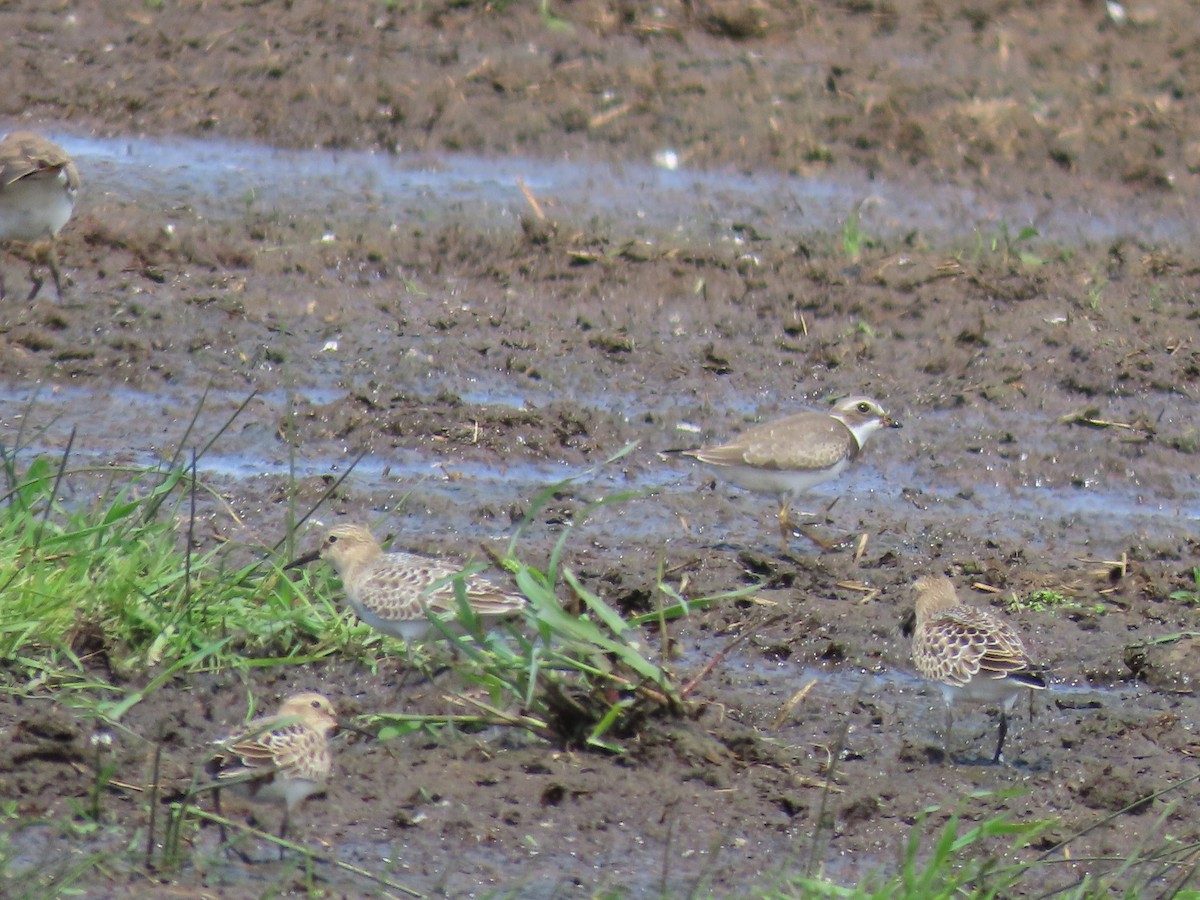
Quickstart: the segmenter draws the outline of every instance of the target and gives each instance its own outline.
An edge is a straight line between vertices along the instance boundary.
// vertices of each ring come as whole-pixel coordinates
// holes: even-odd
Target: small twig
[[[470,81],[476,79],[486,71],[490,67],[491,63],[490,58],[485,56],[475,67],[463,76],[463,81]]]
[[[464,695],[444,695],[443,699],[456,705],[469,705],[474,706],[486,712],[497,720],[496,724],[504,724],[526,728],[550,740],[554,735],[548,724],[538,719],[528,716],[516,715],[505,712],[480,700]]]
[[[1136,421],[1131,423],[1121,422],[1100,418],[1098,409],[1089,408],[1062,416],[1058,421],[1064,424],[1074,424],[1097,428],[1114,428],[1139,433],[1146,439],[1152,438],[1154,434],[1153,427],[1144,421]]]
[[[700,562],[700,558],[692,558],[665,569],[663,573],[663,577],[668,577],[682,571],[685,571],[695,566]]]
[[[828,783],[826,779],[816,779],[806,775],[798,774],[792,774],[791,778],[797,784],[804,787],[819,787],[832,793],[842,794],[846,789],[834,784]]]
[[[869,532],[863,532],[859,537],[854,555],[853,560],[856,565],[860,562],[865,552],[869,537]]]
[[[1087,565],[1099,566],[1100,568],[1092,570],[1091,574],[1097,577],[1108,578],[1115,571],[1120,579],[1126,578],[1129,571],[1128,553],[1123,551],[1119,560],[1109,560],[1090,558],[1076,558],[1077,562]]]
[[[522,178],[517,177],[516,182],[526,201],[539,221],[544,222],[547,218],[541,206]]]
[[[591,129],[601,127],[630,112],[634,107],[632,103],[627,102],[616,107],[593,116],[588,122],[588,127]]]
[[[639,695],[652,701],[659,706],[666,708],[675,709],[673,699],[662,693],[651,688],[644,684],[633,686],[633,690]]]
[[[778,730],[790,715],[792,711],[809,693],[813,687],[817,684],[818,680],[813,678],[790,698],[780,709],[772,723],[771,730]]]
[[[743,627],[739,633],[713,656],[713,657],[700,672],[684,685],[680,692],[680,698],[685,699],[699,684],[705,678],[722,662],[729,653],[766,623],[754,622],[755,627]]]
[[[858,592],[864,595],[859,602],[865,604],[877,598],[883,592],[878,588],[870,585],[864,582],[858,581],[843,580],[835,583],[835,587]]]

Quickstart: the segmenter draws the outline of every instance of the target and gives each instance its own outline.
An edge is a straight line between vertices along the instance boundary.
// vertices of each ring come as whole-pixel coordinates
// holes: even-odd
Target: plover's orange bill
[[[792,527],[789,517],[789,505],[817,485],[837,477],[856,459],[871,436],[881,429],[902,427],[874,399],[858,396],[840,400],[830,412],[804,412],[754,427],[728,443],[691,450],[665,451],[690,457],[710,468],[718,476],[746,490],[776,495],[781,503],[778,515],[782,547],[785,553]]]
[[[319,693],[302,693],[285,698],[277,714],[252,721],[237,735],[218,742],[219,746],[210,763],[209,770],[218,780],[234,782],[254,801],[283,805],[284,810],[279,836],[285,839],[292,811],[309,796],[324,789],[331,774],[333,760],[328,738],[339,727],[331,701]]]
[[[449,627],[457,628],[455,617],[458,609],[454,580],[463,568],[428,557],[404,552],[384,552],[379,543],[365,527],[344,523],[330,529],[318,549],[295,560],[284,567],[289,569],[323,557],[333,565],[342,581],[347,599],[359,618],[378,631],[410,641],[424,637],[432,625],[430,614],[445,620]],[[527,605],[524,597],[505,591],[479,575],[467,575],[463,581],[466,601],[472,612],[482,620],[497,619],[517,613]]]
[[[916,605],[912,654],[917,673],[941,686],[947,708],[945,742],[947,760],[950,755],[950,734],[953,721],[953,705],[956,701],[997,705],[1000,709],[999,735],[993,761],[1000,763],[1010,714],[1017,699],[1027,691],[1047,688],[1045,670],[1032,661],[1019,635],[1009,624],[987,610],[960,603],[951,580],[944,576],[925,576],[915,581]]]
[[[28,132],[13,132],[0,141],[0,241],[14,241],[32,244],[48,240],[46,257],[60,300],[62,295],[62,278],[57,255],[57,236],[72,214],[81,184],[79,173],[68,155],[60,147],[36,134]],[[33,285],[27,300],[33,300],[41,288],[42,280],[36,276],[36,263],[31,263],[30,276]],[[6,296],[4,278],[0,271],[0,300]]]

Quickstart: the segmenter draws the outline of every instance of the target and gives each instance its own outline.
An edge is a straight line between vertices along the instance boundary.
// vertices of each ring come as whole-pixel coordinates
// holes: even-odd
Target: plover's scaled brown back
[[[60,299],[62,294],[62,278],[57,255],[56,236],[71,217],[82,182],[74,163],[62,148],[39,135],[29,132],[13,132],[0,141],[0,241],[31,243],[48,240],[47,260]],[[42,283],[31,266],[32,288],[27,300],[35,299]],[[0,299],[7,295],[3,277],[0,272]]]
[[[878,402],[868,397],[855,396],[842,399],[828,412],[808,411],[753,427],[728,443],[679,452],[704,464],[720,477],[746,490],[776,495],[780,500],[779,520],[781,539],[785,552],[790,534],[789,506],[802,494],[822,483],[837,477],[857,458],[872,435],[884,428],[898,428],[901,424],[891,417]]]
[[[329,560],[341,578],[347,599],[360,619],[381,632],[410,641],[426,636],[431,626],[430,614],[452,621],[458,610],[454,579],[463,572],[461,567],[429,557],[400,551],[385,552],[368,529],[356,524],[340,524],[328,531],[319,549],[290,563],[289,568],[309,562],[318,557]],[[526,606],[525,597],[503,590],[478,574],[466,575],[463,583],[466,601],[473,613],[482,619],[495,619],[515,614]]]
[[[920,675],[940,685],[947,706],[946,747],[948,756],[953,715],[952,707],[955,702],[994,704],[1000,706],[1000,732],[993,761],[1001,761],[1008,719],[1016,700],[1028,690],[1046,688],[1044,669],[1031,659],[1020,636],[1008,623],[989,611],[960,602],[953,584],[947,576],[922,576],[913,584],[916,595],[916,613],[912,652],[915,666]]]

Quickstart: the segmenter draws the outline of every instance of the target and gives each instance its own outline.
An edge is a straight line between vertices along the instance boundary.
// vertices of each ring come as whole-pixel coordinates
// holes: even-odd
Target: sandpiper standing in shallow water
[[[746,490],[777,495],[781,501],[778,516],[782,548],[785,553],[792,530],[789,514],[790,503],[817,485],[837,477],[860,453],[871,436],[880,429],[902,427],[877,402],[867,397],[857,396],[840,400],[829,413],[812,411],[801,413],[751,428],[736,439],[725,444],[676,452],[695,459],[713,470],[715,474]]]
[[[431,627],[430,614],[453,621],[458,605],[454,581],[463,569],[429,557],[403,552],[383,552],[379,543],[365,527],[343,523],[329,530],[319,549],[294,560],[284,568],[291,568],[322,558],[332,563],[342,581],[348,601],[359,618],[378,631],[409,641],[423,638]],[[525,597],[504,591],[479,575],[467,575],[464,580],[466,602],[475,615],[483,619],[501,618],[519,612],[526,604]]]
[[[913,659],[920,676],[940,684],[947,707],[945,742],[946,758],[950,755],[950,736],[953,719],[953,702],[958,701],[999,705],[1000,710],[999,735],[993,762],[1000,762],[1010,714],[1017,699],[1028,690],[1045,689],[1047,685],[1044,670],[1031,660],[1020,637],[1010,625],[989,611],[961,603],[950,579],[941,575],[920,577],[913,585],[916,592],[915,629],[913,636]]]
[[[334,709],[328,698],[316,693],[300,693],[285,699],[276,715],[260,718],[250,722],[239,735],[223,740],[210,765],[210,771],[221,781],[237,781],[253,799],[283,805],[284,811],[279,836],[285,839],[291,813],[307,797],[324,789],[331,773],[333,761],[328,738],[339,727]],[[219,791],[216,795],[219,811]]]
[[[0,240],[33,243],[48,240],[47,260],[60,300],[62,295],[62,280],[56,248],[57,235],[69,219],[75,205],[81,183],[79,173],[68,155],[60,147],[36,134],[28,132],[13,132],[0,141]],[[31,262],[30,275],[33,285],[27,300],[34,300],[43,281],[35,276],[35,264]],[[4,278],[0,272],[0,300],[6,296]]]

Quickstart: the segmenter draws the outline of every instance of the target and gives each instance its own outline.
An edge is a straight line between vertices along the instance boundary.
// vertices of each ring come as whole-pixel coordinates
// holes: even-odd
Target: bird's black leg
[[[1002,750],[1005,739],[1007,733],[1008,723],[1007,711],[1001,707],[1000,714],[999,736],[997,746],[993,760],[993,762],[999,764],[1002,760]]]
[[[57,254],[56,241],[52,237],[47,256],[47,262],[55,285],[57,297],[61,302],[63,294],[63,279]]]
[[[220,821],[218,824],[221,846],[228,850],[232,850],[243,863],[249,865],[253,864],[254,862],[245,851],[229,842],[224,822]],[[220,797],[222,791],[218,788],[213,790],[214,806],[214,810],[219,817],[223,820],[225,817],[221,808]]]
[[[287,830],[289,822],[289,815],[290,811],[285,805],[279,836],[281,841],[286,839]],[[279,857],[281,861],[284,859],[285,847],[281,844],[279,848]]]

